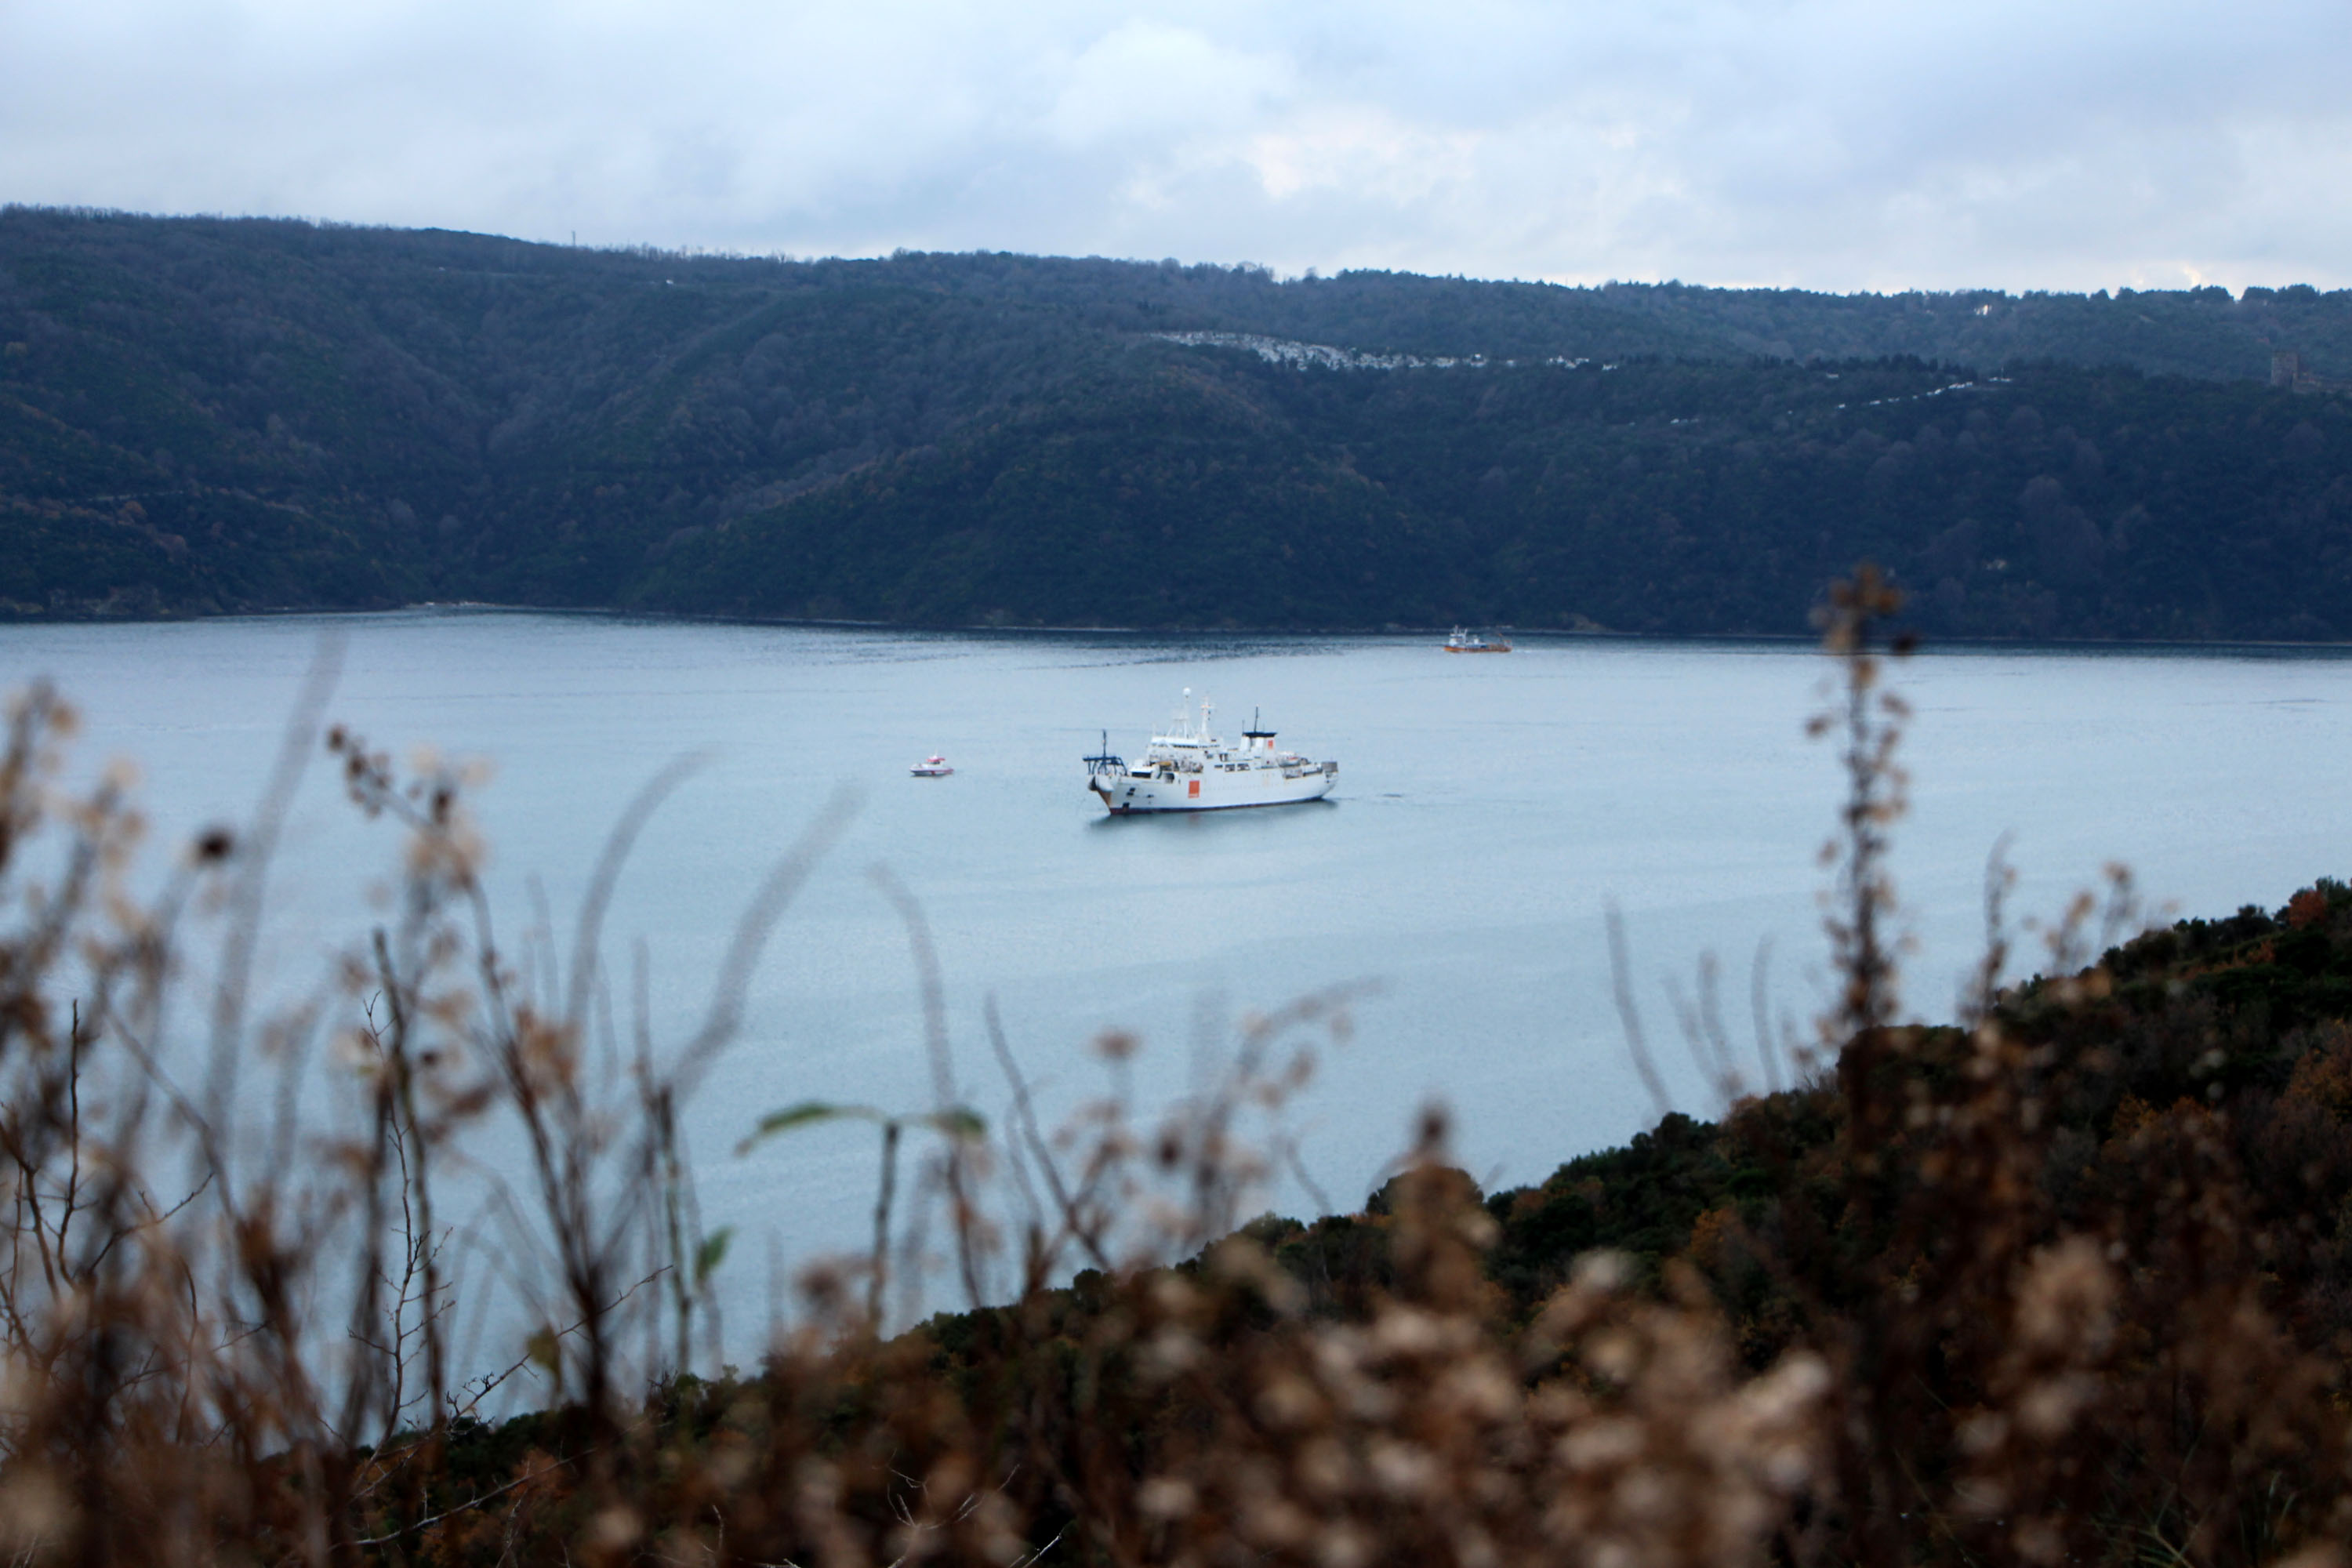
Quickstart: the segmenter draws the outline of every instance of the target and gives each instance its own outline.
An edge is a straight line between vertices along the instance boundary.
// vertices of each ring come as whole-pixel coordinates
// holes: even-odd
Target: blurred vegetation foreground
[[[1395,1174],[1357,1215],[1248,1219],[1291,1152],[1280,1114],[1345,1012],[1327,996],[1250,1021],[1190,1099],[1138,1125],[1118,1090],[1134,1039],[1097,1041],[1114,1092],[1042,1129],[1016,1053],[989,1022],[1011,1111],[993,1126],[961,1103],[941,1013],[932,1010],[933,1104],[900,1110],[811,1101],[770,1114],[745,1144],[832,1120],[871,1125],[879,1149],[873,1248],[809,1272],[756,1373],[709,1376],[728,1232],[702,1230],[676,1110],[733,1032],[760,946],[842,821],[829,811],[777,863],[747,912],[702,1024],[678,1042],[617,1023],[596,957],[603,896],[662,780],[623,818],[565,960],[543,931],[510,953],[495,941],[460,776],[400,771],[361,736],[323,724],[329,683],[315,681],[257,820],[201,835],[159,893],[133,899],[119,880],[139,827],[116,780],[58,791],[70,710],[40,689],[15,701],[0,763],[0,1166],[14,1219],[0,1263],[0,1547],[12,1563],[511,1563],[1388,1565],[2341,1563],[2352,1504],[2352,888],[2323,879],[2281,908],[2140,931],[2124,879],[2048,930],[2041,978],[2003,986],[2011,937],[1998,867],[1988,883],[1988,952],[1961,1018],[1930,1027],[1900,1016],[1888,862],[1903,712],[1872,639],[1896,596],[1868,571],[1830,595],[1829,643],[1845,679],[1821,723],[1846,774],[1827,923],[1839,989],[1813,1042],[1766,1044],[1754,1092],[1706,1001],[1686,1032],[1727,1109],[1712,1124],[1671,1113],[1629,1146],[1573,1160],[1538,1186],[1483,1195],[1447,1159],[1445,1118],[1426,1111]],[[356,805],[400,838],[397,890],[313,997],[264,1016],[249,982],[276,822],[320,739]],[[449,1171],[491,1119],[509,1155],[487,1219],[454,1224]],[[494,1421],[500,1387],[534,1367],[552,1407]],[[504,1292],[524,1342],[482,1348],[480,1303]],[[967,1305],[893,1334],[908,1303],[947,1286]],[[927,965],[920,909],[884,876]]]

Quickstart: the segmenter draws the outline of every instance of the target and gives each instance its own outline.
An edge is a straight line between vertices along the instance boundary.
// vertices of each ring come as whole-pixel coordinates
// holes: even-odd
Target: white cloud
[[[1182,139],[1241,125],[1285,94],[1293,73],[1282,58],[1220,47],[1196,31],[1139,18],[1124,24],[1092,43],[1074,59],[1046,123],[1055,140],[1067,147],[1091,147],[1108,142]]]
[[[1437,130],[1404,121],[1377,107],[1349,105],[1320,109],[1251,139],[1245,156],[1266,195],[1279,202],[1307,190],[1346,191],[1399,206],[1423,202],[1444,187],[1474,177],[1475,153],[1482,136],[1478,132]]]
[[[2340,90],[2352,53],[2339,0],[1911,4],[1858,0],[1704,0],[1657,8],[1556,0],[1309,0],[1279,7],[1216,0],[1105,7],[1090,0],[877,0],[853,7],[738,0],[362,0],[331,8],[277,0],[89,0],[0,6],[0,200],[290,214],[590,239],[837,253],[929,246],[1261,260],[1288,271],[1360,264],[1493,276],[1659,277],[1835,288],[1985,285],[2087,289],[2144,280],[2352,284],[2352,107]]]

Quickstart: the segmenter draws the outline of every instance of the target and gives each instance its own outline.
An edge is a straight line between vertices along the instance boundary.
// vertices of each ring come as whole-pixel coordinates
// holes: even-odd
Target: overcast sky
[[[1264,263],[1285,274],[1359,267],[1579,281],[1630,279],[1852,289],[2352,285],[2352,1],[1779,0],[1651,5],[1584,0],[1370,0],[1121,5],[1093,0],[0,0],[0,200],[458,227],[535,237],[814,255],[974,248]]]

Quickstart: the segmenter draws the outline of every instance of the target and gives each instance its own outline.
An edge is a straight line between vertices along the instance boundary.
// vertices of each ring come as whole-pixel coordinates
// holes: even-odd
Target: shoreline
[[[961,637],[1094,637],[1148,638],[1207,637],[1443,639],[1453,625],[1335,627],[1067,625],[941,625],[872,620],[730,616],[604,606],[429,600],[377,608],[298,606],[188,615],[0,616],[0,629],[33,626],[152,626],[310,618],[349,620],[434,614],[539,616],[688,626],[751,626]],[[1919,650],[1991,652],[2070,651],[2352,654],[2352,639],[2325,640],[2049,637],[2002,638],[1922,635]],[[1817,634],[1754,632],[1637,632],[1601,627],[1552,628],[1480,623],[1476,628],[1521,641],[1681,645],[1759,645],[1780,647],[1818,647]]]

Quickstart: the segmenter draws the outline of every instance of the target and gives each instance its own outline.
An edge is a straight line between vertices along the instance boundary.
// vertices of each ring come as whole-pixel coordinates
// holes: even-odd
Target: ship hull
[[[1337,784],[1337,764],[1326,764],[1314,771],[1291,774],[1276,768],[1213,771],[1201,774],[1180,774],[1174,778],[1119,776],[1098,776],[1089,784],[1111,815],[1192,813],[1303,804],[1327,797]]]

